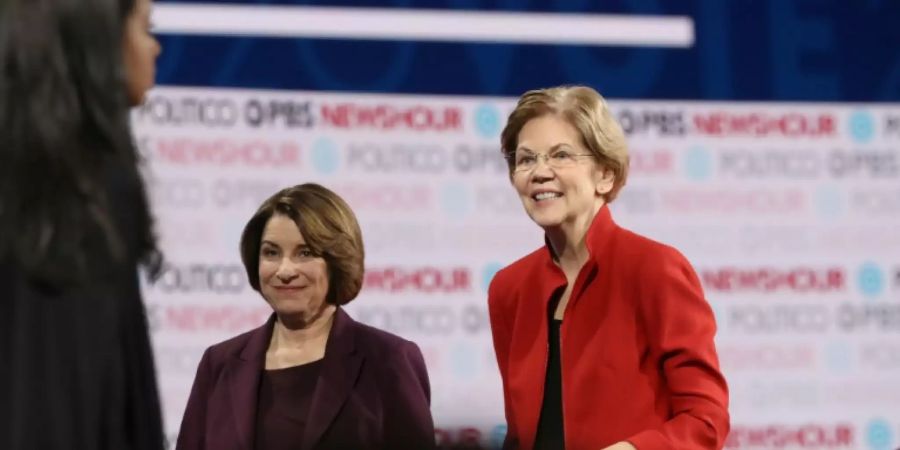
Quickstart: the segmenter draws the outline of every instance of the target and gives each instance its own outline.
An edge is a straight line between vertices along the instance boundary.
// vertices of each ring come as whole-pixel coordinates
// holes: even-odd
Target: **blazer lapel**
[[[515,355],[510,373],[519,374],[509,380],[515,393],[511,399],[515,405],[515,409],[520,412],[516,417],[521,448],[532,448],[538,427],[545,386],[549,348],[548,325],[549,302],[553,295],[566,284],[566,278],[562,271],[553,261],[553,254],[548,240],[547,251],[543,256],[544,260],[532,274],[523,281],[522,292],[530,293],[524,297],[528,300],[520,303],[519,307],[525,310],[518,312],[516,330],[510,353]],[[527,334],[521,331],[520,327],[528,330]]]
[[[265,355],[271,338],[275,317],[274,313],[265,324],[253,331],[241,353],[229,361],[226,370],[226,374],[231,410],[238,438],[239,448],[247,450],[252,450],[254,445],[256,416],[259,384],[262,372],[265,367]]]
[[[308,420],[304,432],[302,448],[311,450],[318,443],[327,429],[334,420],[353,389],[360,371],[363,360],[362,356],[355,351],[354,340],[354,331],[357,324],[341,308],[337,308],[327,343],[323,364],[312,399]]]

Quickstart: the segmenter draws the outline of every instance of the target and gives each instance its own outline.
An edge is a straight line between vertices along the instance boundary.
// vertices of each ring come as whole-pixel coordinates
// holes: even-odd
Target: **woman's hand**
[[[602,450],[637,450],[634,446],[629,443],[625,441],[622,441],[607,447]]]

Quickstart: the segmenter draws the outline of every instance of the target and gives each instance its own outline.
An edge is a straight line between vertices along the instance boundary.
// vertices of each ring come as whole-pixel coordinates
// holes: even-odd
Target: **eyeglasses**
[[[593,157],[593,154],[575,154],[565,150],[559,150],[546,154],[537,154],[529,152],[518,152],[511,154],[507,154],[506,158],[513,163],[515,173],[526,172],[533,170],[537,167],[539,159],[544,159],[545,163],[551,168],[556,169],[562,169],[576,166],[578,157]]]

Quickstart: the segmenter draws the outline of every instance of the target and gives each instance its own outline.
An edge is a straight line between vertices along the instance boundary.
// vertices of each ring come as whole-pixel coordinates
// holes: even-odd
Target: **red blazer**
[[[415,344],[388,333],[356,322],[339,307],[329,335],[321,372],[313,396],[309,420],[305,429],[301,449],[433,449],[436,444],[429,404],[430,392],[428,377],[422,354]],[[257,408],[258,388],[274,323],[274,314],[267,323],[254,330],[208,348],[202,357],[183,419],[176,446],[176,450],[253,450]]]
[[[608,206],[600,209],[585,238],[590,257],[576,279],[561,328],[561,356],[564,434],[566,450],[598,450],[625,439],[640,450],[685,449],[722,449],[729,427],[727,384],[719,370],[713,338],[716,330],[713,313],[704,298],[699,280],[686,259],[674,249],[622,229],[613,222]],[[532,450],[542,403],[548,353],[547,307],[553,292],[567,284],[564,274],[553,261],[548,245],[530,254],[498,272],[489,287],[489,312],[496,354],[503,384],[508,433],[505,448]]]

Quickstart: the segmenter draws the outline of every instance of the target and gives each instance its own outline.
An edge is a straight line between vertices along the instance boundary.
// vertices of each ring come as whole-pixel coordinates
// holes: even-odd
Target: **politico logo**
[[[782,137],[787,138],[832,137],[836,136],[836,118],[830,114],[811,114],[795,113],[775,114],[764,112],[744,112],[714,111],[707,113],[697,113],[693,115],[692,120],[694,133],[705,136],[718,137]]]
[[[459,107],[448,106],[436,107],[421,105],[406,106],[383,104],[369,105],[346,102],[322,104],[320,108],[321,124],[327,127],[346,130],[355,130],[366,129],[384,131],[457,132],[463,130],[462,111]]]
[[[443,294],[469,292],[472,288],[472,276],[468,268],[462,267],[443,268],[431,267],[409,268],[393,267],[379,268],[367,268],[364,280],[364,287],[367,293],[376,292],[403,293],[438,293]]]
[[[185,96],[181,97],[172,97],[157,94],[149,97],[146,102],[137,109],[133,116],[138,123],[148,122],[152,124],[181,127],[185,126],[213,128],[234,128],[241,122],[252,128],[282,128],[286,129],[309,128],[315,124],[315,118],[313,114],[312,104],[309,100],[298,101],[290,99],[264,98],[251,98],[241,104],[230,98],[202,97]]]
[[[249,285],[246,276],[245,268],[238,264],[215,264],[194,263],[190,264],[166,264],[157,280],[147,280],[149,289],[166,293],[198,293],[235,294],[243,292]]]
[[[367,174],[380,173],[392,174],[399,173],[437,174],[453,171],[464,174],[489,172],[500,175],[506,173],[507,165],[500,152],[494,146],[460,144],[452,148],[433,143],[392,144],[369,141],[365,142],[353,142],[346,145],[346,170]],[[326,173],[331,166],[337,166],[337,162],[319,163],[327,157],[337,158],[338,153],[334,145],[328,150],[318,150],[321,145],[317,143],[313,150],[314,163],[321,173]],[[331,155],[325,156],[326,151]]]
[[[732,427],[725,445],[726,449],[856,449],[857,441],[856,432],[853,426],[849,424],[807,424],[803,425],[773,425],[753,426],[737,425]]]
[[[704,286],[707,290],[726,293],[779,293],[783,292],[800,293],[814,293],[818,294],[844,292],[847,284],[845,270],[839,267],[817,268],[803,267],[784,269],[770,267],[754,268],[741,268],[727,267],[718,269],[705,269],[700,271]]]
[[[349,143],[346,148],[346,169],[368,174],[375,173],[392,173],[405,172],[429,174],[436,174],[444,172],[450,165],[450,152],[440,145],[423,143],[405,144],[387,144],[370,141],[369,142]]]
[[[374,304],[368,304],[364,298],[347,306],[352,316],[363,323],[404,336],[451,336],[461,333],[467,335],[478,335],[490,332],[486,307],[470,304],[461,307],[453,304],[442,303],[436,304],[393,305],[385,306]]]
[[[132,116],[137,123],[150,123],[156,125],[162,125],[180,127],[185,126],[215,128],[226,128],[235,126],[241,118],[241,109],[234,100],[226,98],[185,96],[173,98],[165,95],[155,94],[149,96],[143,104],[133,110]]]
[[[823,174],[824,161],[820,151],[809,149],[760,149],[739,148],[735,149],[722,149],[717,151],[718,157],[718,172],[720,176],[738,179],[759,178],[815,179]]]
[[[833,307],[825,304],[793,304],[787,303],[735,305],[724,304],[720,303],[724,319],[724,327],[730,335],[742,334],[760,334],[769,335],[783,333],[810,334],[826,333],[831,329],[834,318]]]

